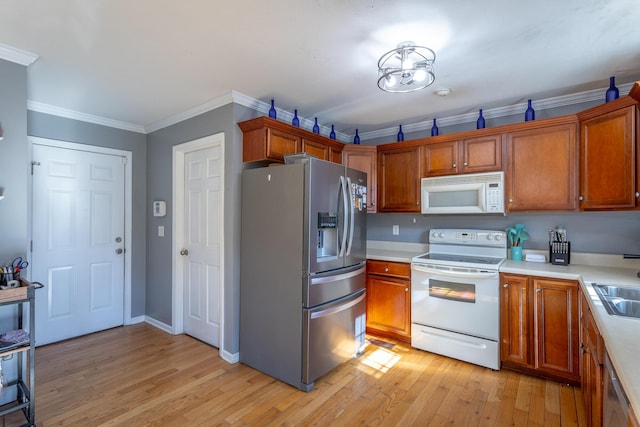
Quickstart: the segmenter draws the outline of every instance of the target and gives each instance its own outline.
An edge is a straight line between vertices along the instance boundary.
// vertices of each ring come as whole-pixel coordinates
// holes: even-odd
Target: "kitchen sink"
[[[599,288],[606,296],[615,298],[615,297],[624,299],[629,300],[640,301],[640,289],[626,287],[622,287],[614,285],[594,285],[597,291]]]
[[[640,288],[634,288],[608,284],[593,284],[593,286],[608,313],[611,315],[623,316],[627,317],[640,318]]]

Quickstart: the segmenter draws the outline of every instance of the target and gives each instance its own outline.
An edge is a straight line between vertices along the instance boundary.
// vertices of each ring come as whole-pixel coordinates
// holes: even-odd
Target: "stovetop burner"
[[[411,260],[416,263],[428,263],[434,265],[488,269],[497,270],[506,258],[506,235],[505,231],[461,229],[432,229],[429,233],[429,252],[416,257]]]
[[[474,264],[493,265],[493,266],[501,264],[504,258],[483,257],[479,256],[472,256],[460,254],[429,253],[427,253],[414,258],[414,261],[446,261],[455,262],[463,264]]]

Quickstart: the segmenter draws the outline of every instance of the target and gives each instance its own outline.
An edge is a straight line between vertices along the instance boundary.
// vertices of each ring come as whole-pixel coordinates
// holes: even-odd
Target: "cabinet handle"
[[[583,201],[584,199],[584,197],[583,196],[579,196],[578,199],[578,200]]]

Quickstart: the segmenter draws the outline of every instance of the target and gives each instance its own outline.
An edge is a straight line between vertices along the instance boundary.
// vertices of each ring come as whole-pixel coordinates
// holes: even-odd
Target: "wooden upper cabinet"
[[[506,148],[507,156],[505,168],[505,205],[508,212],[521,211],[576,210],[578,206],[577,189],[578,176],[577,128],[577,118],[573,115],[558,119],[550,119],[551,123],[546,126],[506,133]]]
[[[424,144],[423,149],[424,167],[423,169],[425,177],[433,176],[452,175],[458,173],[458,141],[448,141],[444,142]]]
[[[638,112],[635,99],[628,97],[624,97],[580,113],[580,167],[581,182],[580,193],[580,207],[584,210],[594,210],[635,208],[637,204],[639,183],[638,178],[637,133]]]
[[[378,177],[377,181],[378,189],[378,212],[420,212],[420,181],[421,177],[420,146],[408,146],[408,147],[379,150],[377,167]]]
[[[492,171],[498,171],[502,169],[502,134],[496,134],[460,140],[428,143],[423,146],[423,154],[424,160],[423,173],[426,177],[458,174],[463,173],[476,173]]]
[[[342,161],[345,166],[367,173],[367,212],[376,212],[377,184],[376,168],[377,160],[377,150],[376,146],[368,145],[360,145],[350,144],[345,146],[342,152]]]
[[[324,144],[323,144],[306,138],[302,140],[302,152],[306,153],[323,160],[330,160],[329,156],[330,152],[330,147]]]
[[[343,144],[339,142],[291,125],[266,117],[258,117],[238,124],[243,133],[243,162],[254,162],[258,161],[283,162],[286,155],[304,152],[321,159],[341,163],[342,157],[341,155]]]

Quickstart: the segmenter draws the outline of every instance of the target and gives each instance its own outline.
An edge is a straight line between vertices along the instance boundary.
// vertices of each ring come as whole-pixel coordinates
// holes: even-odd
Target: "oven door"
[[[411,303],[412,323],[487,339],[495,341],[499,341],[499,274],[497,270],[491,271],[477,269],[412,263],[412,288]]]

